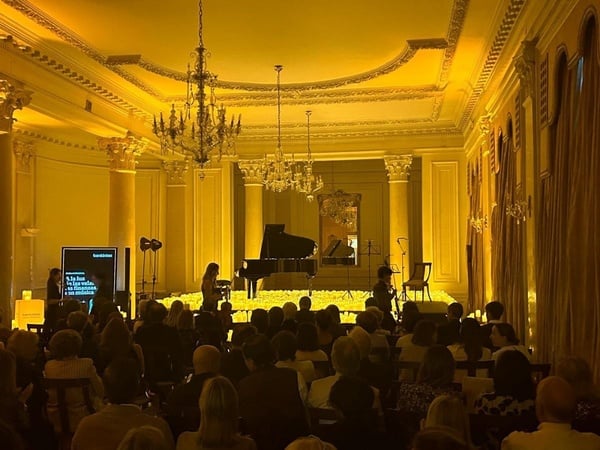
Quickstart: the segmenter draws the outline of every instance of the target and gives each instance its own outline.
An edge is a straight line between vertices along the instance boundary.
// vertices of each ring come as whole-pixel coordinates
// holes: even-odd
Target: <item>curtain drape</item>
[[[565,57],[559,72],[560,109],[551,130],[552,170],[551,176],[541,181],[541,209],[538,229],[537,308],[538,336],[542,358],[554,363],[564,355],[580,355],[592,364],[596,379],[600,378],[600,331],[600,184],[600,67],[598,61],[597,27],[592,18],[586,28],[586,43],[582,69],[578,76],[578,65],[567,68]]]
[[[483,169],[477,166],[476,170],[468,174],[470,187],[470,210],[469,219],[467,222],[467,250],[469,293],[468,302],[468,308],[471,313],[477,310],[483,311],[485,306],[485,279],[484,266],[483,243],[483,234],[475,229],[470,222],[470,218],[481,217],[482,213],[481,194],[482,185],[478,172]]]

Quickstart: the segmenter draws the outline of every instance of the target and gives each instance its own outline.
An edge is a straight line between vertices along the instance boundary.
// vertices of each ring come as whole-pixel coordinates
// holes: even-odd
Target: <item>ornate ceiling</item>
[[[241,154],[256,152],[275,136],[274,64],[284,64],[282,117],[285,142],[300,148],[305,137],[305,109],[313,110],[314,153],[319,153],[319,139],[330,152],[342,140],[346,149],[352,139],[366,141],[354,148],[375,150],[395,145],[380,140],[396,140],[398,145],[418,146],[418,138],[426,138],[427,146],[461,146],[464,128],[515,22],[526,0],[427,0],[420,2],[381,0],[362,1],[350,0],[204,0],[204,42],[211,54],[208,68],[219,76],[218,99],[227,105],[229,113],[242,113],[243,129],[239,144]],[[36,0],[1,0],[0,5],[0,74],[19,79],[35,92],[30,110],[19,115],[22,132],[79,141],[130,129],[153,140],[148,127],[153,114],[167,109],[170,102],[180,102],[185,91],[184,74],[192,50],[197,46],[197,22],[198,6],[195,0],[160,1],[136,0]],[[94,104],[92,114],[82,108],[86,99]]]

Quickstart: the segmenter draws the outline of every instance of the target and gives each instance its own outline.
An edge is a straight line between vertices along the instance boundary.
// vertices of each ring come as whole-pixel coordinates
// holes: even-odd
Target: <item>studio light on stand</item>
[[[154,254],[153,274],[152,279],[152,293],[151,297],[154,301],[155,297],[156,276],[157,270],[157,266],[158,260],[156,252],[162,248],[162,242],[156,239],[152,239],[150,242],[150,248]]]
[[[151,240],[145,237],[141,237],[140,240],[139,245],[140,249],[143,253],[142,273],[142,277],[141,290],[142,290],[141,295],[145,297],[145,271],[146,255],[146,251],[150,249],[151,247]]]

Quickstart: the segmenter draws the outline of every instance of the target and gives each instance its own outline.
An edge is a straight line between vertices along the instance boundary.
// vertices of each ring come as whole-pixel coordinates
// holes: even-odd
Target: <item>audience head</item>
[[[500,320],[504,312],[504,307],[501,302],[496,301],[492,301],[485,305],[485,309],[488,322],[491,320]]]
[[[212,262],[207,265],[205,272],[203,276],[203,280],[208,280],[215,281],[219,273],[219,266],[216,262]]]
[[[561,359],[556,368],[556,375],[566,380],[571,385],[575,392],[577,399],[588,399],[592,397],[597,397],[597,393],[593,381],[593,377],[591,369],[587,361],[579,357],[573,356]]]
[[[221,303],[220,308],[221,311],[227,313],[231,313],[232,311],[232,305],[229,301],[225,301]]]
[[[7,349],[13,353],[17,358],[29,362],[35,359],[39,351],[38,342],[39,340],[37,334],[23,330],[14,330],[8,340],[7,345]]]
[[[183,310],[180,314],[177,321],[176,326],[178,330],[194,330],[194,313],[190,310]]]
[[[137,306],[137,313],[138,317],[144,320],[148,304],[149,304],[150,300],[146,299],[141,299],[143,300],[140,300]]]
[[[468,415],[462,400],[458,395],[442,395],[435,398],[430,405],[428,409],[427,415],[423,422],[423,428],[437,427],[441,426],[453,429],[465,442],[470,443],[470,429]]]
[[[122,320],[122,316],[121,316],[117,307],[115,304],[109,301],[109,302],[102,304],[98,309],[98,330],[100,333],[112,318],[117,317]],[[116,312],[116,316],[112,314]]]
[[[332,364],[337,374],[348,376],[352,376],[357,374],[360,368],[361,355],[358,347],[354,340],[349,337],[340,337],[334,342],[331,355]]]
[[[89,322],[89,318],[84,312],[80,311],[75,311],[68,314],[67,319],[67,327],[76,331],[82,333],[84,329]]]
[[[52,268],[49,272],[49,280],[51,280],[57,283],[61,280],[62,273],[60,268]]]
[[[312,323],[307,322],[303,322],[298,325],[297,339],[298,343],[298,349],[301,351],[314,351],[319,350],[319,346],[317,330],[316,326]]]
[[[221,358],[221,354],[217,348],[211,345],[201,345],[194,350],[192,361],[193,361],[194,373],[197,375],[207,373],[217,374],[220,372]]]
[[[385,266],[380,266],[377,271],[377,275],[378,279],[383,280],[388,282],[392,280],[391,279],[393,272],[389,267]]]
[[[454,377],[455,361],[451,353],[446,347],[439,345],[434,345],[427,349],[417,377],[417,382],[427,384],[434,387],[444,387],[449,386],[452,382]]]
[[[402,306],[402,314],[409,312],[414,312],[419,313],[419,311],[417,303],[409,300],[409,301],[404,302]]]
[[[157,324],[162,323],[166,318],[168,314],[166,307],[162,304],[157,302],[150,303],[147,308],[146,315],[144,322],[148,324]]]
[[[126,325],[121,318],[113,318],[108,323],[103,330],[100,336],[100,348],[104,351],[113,356],[120,355],[124,355],[130,350],[132,343],[132,337]]]
[[[374,333],[377,328],[377,317],[373,313],[368,311],[364,311],[359,313],[356,317],[356,324],[362,328],[370,334]]]
[[[273,306],[268,312],[268,323],[269,327],[275,329],[280,328],[283,322],[284,318],[284,313],[282,308],[278,306]]]
[[[376,299],[374,297],[370,297],[365,300],[365,310],[368,310],[368,308],[373,307],[377,307],[378,304]]]
[[[184,306],[183,302],[179,300],[174,300],[171,304],[166,320],[166,324],[173,327],[176,327],[178,322],[179,316],[182,312],[184,310]]]
[[[61,330],[55,333],[50,340],[49,347],[50,352],[53,357],[58,360],[64,360],[62,359],[77,357],[81,351],[82,341],[80,334],[73,330],[65,329],[66,330]]]
[[[312,302],[310,297],[308,296],[304,296],[300,298],[299,303],[299,309],[302,310],[310,310],[312,305]]]
[[[257,330],[254,326],[246,324],[238,325],[234,327],[231,340],[232,347],[237,348],[241,348],[245,342],[249,338],[257,335]]]
[[[401,323],[401,327],[405,330],[406,333],[414,333],[414,329],[417,323],[422,320],[422,316],[418,311],[414,311],[410,309],[402,313]]]
[[[251,371],[255,371],[255,370],[273,365],[276,359],[273,346],[266,336],[259,334],[247,339],[243,346],[243,352],[247,367]]]
[[[289,331],[280,331],[273,337],[272,342],[276,352],[278,361],[295,361],[295,354],[297,350],[297,340],[295,335]]]
[[[566,423],[570,424],[574,418],[576,406],[576,397],[575,392],[569,383],[561,377],[556,376],[552,376],[544,379],[538,383],[536,401],[536,414],[539,422]]]
[[[151,426],[140,426],[142,427],[133,428],[129,430],[117,448],[117,450],[168,450],[169,447],[163,434],[159,429]]]
[[[267,333],[269,325],[269,316],[267,310],[260,308],[258,308],[252,311],[250,322],[259,331],[257,332],[263,334]]]
[[[428,427],[418,432],[414,439],[412,450],[469,450],[468,444],[458,436],[452,429],[445,427]]]
[[[16,384],[16,358],[10,351],[6,350],[0,349],[0,398],[5,399],[10,399],[15,397],[17,385]]]
[[[296,304],[292,302],[286,302],[282,307],[284,315],[284,320],[290,319],[294,319],[298,309],[297,308]]]
[[[366,308],[366,312],[373,314],[376,318],[377,324],[377,329],[381,328],[381,325],[384,317],[384,313],[376,306],[370,306]]]
[[[506,323],[498,323],[493,325],[492,330],[490,336],[492,343],[495,347],[503,347],[512,345],[516,345],[519,343],[519,339],[516,336],[514,328],[510,324]]]
[[[289,444],[284,450],[337,450],[332,444],[322,441],[316,436],[310,435],[310,436],[298,438]]]
[[[231,447],[237,434],[237,426],[239,415],[238,396],[236,390],[230,381],[226,377],[218,376],[207,381],[203,388],[199,401],[200,412],[199,443],[199,448],[222,448]]]
[[[483,338],[479,323],[476,319],[470,318],[466,318],[462,320],[460,331],[460,339],[463,345],[468,361],[478,361],[483,356]]]
[[[76,311],[80,311],[82,310],[82,306],[80,302],[76,300],[72,299],[68,300],[63,303],[62,311],[63,317],[67,317],[69,313]]]
[[[372,344],[369,335],[363,328],[359,326],[355,326],[348,335],[356,344],[359,350],[361,360],[367,359],[370,353]]]
[[[340,312],[339,308],[335,305],[331,304],[326,307],[326,309],[330,314],[331,318],[332,316],[333,323],[338,324],[342,323],[341,322],[340,316]]]
[[[447,316],[448,320],[458,320],[462,317],[463,313],[464,312],[463,307],[460,303],[456,302],[454,302],[447,306]]]
[[[529,361],[521,352],[514,350],[510,350],[501,353],[496,363],[494,371],[494,390],[497,395],[510,396],[517,398],[520,402],[534,397],[534,386],[531,374],[531,369]]]
[[[110,403],[115,404],[121,404],[130,403],[137,395],[140,383],[140,367],[136,360],[129,358],[117,358],[110,363],[104,371],[103,376],[103,381],[106,395]]]
[[[432,346],[435,342],[436,330],[436,326],[432,321],[426,320],[420,320],[415,326],[413,333],[413,336],[411,340],[413,344],[421,346]]]
[[[328,310],[323,309],[316,312],[315,318],[316,324],[319,330],[323,332],[330,331],[333,324],[333,320]]]
[[[372,412],[374,397],[373,389],[369,386],[367,382],[361,378],[353,376],[341,376],[338,380],[332,387],[329,396],[329,403],[342,417],[345,421],[358,422],[363,422]]]

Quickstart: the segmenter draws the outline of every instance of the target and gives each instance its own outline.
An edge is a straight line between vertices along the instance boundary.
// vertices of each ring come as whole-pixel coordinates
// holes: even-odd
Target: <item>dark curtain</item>
[[[482,231],[477,231],[472,225],[469,220],[467,223],[467,259],[468,265],[467,269],[469,294],[468,299],[468,305],[469,311],[484,310],[485,302],[485,279],[484,266],[483,235]],[[468,174],[470,198],[470,218],[482,218],[482,205],[481,201],[482,193],[482,184],[479,174],[482,168],[475,164],[475,170],[470,171]]]

